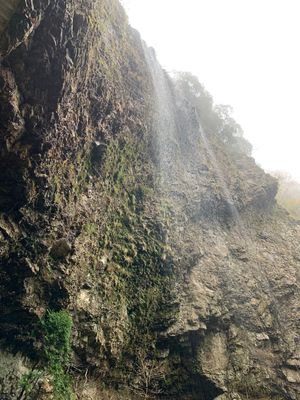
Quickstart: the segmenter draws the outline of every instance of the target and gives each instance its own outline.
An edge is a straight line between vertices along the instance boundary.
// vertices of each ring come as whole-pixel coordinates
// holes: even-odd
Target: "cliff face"
[[[2,399],[27,398],[51,398],[55,387],[49,374],[35,379],[31,395],[20,384],[20,378],[45,368],[43,328],[40,322],[47,310],[67,310],[73,321],[71,362],[69,370],[76,395],[81,399],[112,398],[136,399],[149,397],[210,400],[220,396],[225,399],[298,399],[300,376],[299,317],[299,225],[275,204],[276,181],[256,166],[253,159],[226,143],[209,122],[207,113],[186,95],[179,80],[172,81],[161,69],[152,50],[146,48],[138,34],[128,26],[125,14],[117,1],[43,1],[21,2],[1,36],[0,106],[0,211],[1,305],[0,322],[1,356],[0,391]]]

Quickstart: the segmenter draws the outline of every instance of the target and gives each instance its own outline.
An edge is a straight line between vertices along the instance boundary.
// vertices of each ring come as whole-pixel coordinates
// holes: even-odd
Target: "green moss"
[[[45,316],[40,322],[40,328],[42,336],[42,345],[41,364],[34,369],[23,375],[20,382],[23,398],[28,399],[35,398],[38,393],[38,385],[40,380],[50,379],[51,384],[53,387],[53,400],[71,400],[74,398],[71,385],[71,381],[67,371],[69,365],[71,348],[70,342],[72,327],[72,319],[67,311],[61,311],[48,311]]]
[[[69,364],[71,351],[70,342],[72,327],[72,319],[67,311],[48,311],[44,318],[41,321],[41,325],[43,336],[43,355],[46,371],[52,376],[52,380],[54,392],[54,400],[69,400],[73,398],[72,394],[70,378],[66,371]]]
[[[141,365],[151,365],[151,369],[161,371],[161,361],[157,357],[156,349],[157,335],[162,326],[174,317],[176,310],[171,306],[173,297],[172,253],[170,248],[165,241],[165,234],[171,217],[170,207],[167,203],[156,198],[154,188],[153,171],[150,163],[145,160],[147,152],[147,144],[141,140],[135,139],[133,135],[125,134],[120,138],[112,139],[107,146],[102,169],[103,185],[106,195],[109,200],[106,212],[107,221],[104,229],[100,236],[99,245],[104,254],[110,254],[110,285],[119,290],[110,292],[109,299],[116,304],[125,301],[130,324],[127,339],[121,359],[117,360],[116,366],[112,374],[112,380],[121,381],[126,384],[139,377]],[[145,389],[146,385],[141,376],[140,387]],[[154,378],[150,386],[155,385],[158,378]]]
[[[41,321],[42,330],[43,334],[44,346],[44,356],[46,361],[50,363],[53,361],[59,363],[63,366],[65,366],[68,364],[71,350],[70,345],[70,339],[72,327],[72,319],[67,311],[48,311],[45,316]]]
[[[83,226],[83,230],[88,236],[92,236],[97,234],[99,229],[97,224],[88,222]]]
[[[49,166],[52,171],[51,175],[49,177],[49,188],[45,196],[47,205],[51,207],[55,206],[57,210],[63,210],[72,216],[77,204],[80,200],[81,195],[87,190],[89,182],[89,175],[91,172],[91,154],[90,149],[85,149],[77,154],[76,158],[74,160],[68,159],[56,164],[53,166],[54,170]]]

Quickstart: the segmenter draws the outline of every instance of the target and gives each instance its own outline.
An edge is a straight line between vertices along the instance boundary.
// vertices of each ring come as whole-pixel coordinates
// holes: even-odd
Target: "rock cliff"
[[[124,12],[117,0],[32,0],[0,2],[1,31],[0,110],[0,299],[0,387],[1,399],[70,399],[71,391],[80,399],[136,399],[140,398],[199,399],[298,399],[300,395],[299,293],[300,227],[275,201],[277,182],[264,172],[247,153],[236,146],[238,140],[221,132],[222,117],[216,115],[208,95],[185,76],[170,78],[159,66],[153,50],[147,48],[136,31],[129,26]],[[55,348],[68,351],[68,363]],[[69,318],[73,326],[69,337]]]

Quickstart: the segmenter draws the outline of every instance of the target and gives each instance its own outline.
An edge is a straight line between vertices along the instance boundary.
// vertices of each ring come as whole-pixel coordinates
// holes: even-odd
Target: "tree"
[[[243,132],[242,128],[235,120],[232,116],[233,110],[231,106],[227,105],[214,105],[213,98],[203,85],[199,82],[198,78],[190,73],[184,72],[176,72],[174,76],[175,85],[180,94],[185,100],[186,106],[196,110],[201,120],[201,124],[207,135],[208,134],[218,134],[223,142],[227,144],[234,151],[245,154],[250,156],[252,151],[252,146],[243,136]]]

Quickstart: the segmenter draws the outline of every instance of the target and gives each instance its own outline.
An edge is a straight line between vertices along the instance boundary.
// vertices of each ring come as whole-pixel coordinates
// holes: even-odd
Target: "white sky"
[[[138,29],[148,45],[155,48],[159,61],[166,70],[178,70],[189,71],[195,74],[213,96],[216,103],[229,104],[234,107],[234,116],[244,129],[245,136],[254,146],[253,154],[259,164],[268,170],[285,170],[300,181],[300,112],[299,108],[300,84],[300,0],[121,0],[127,11],[131,25]]]

